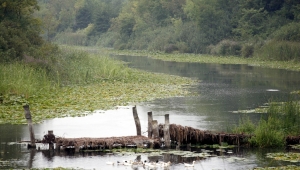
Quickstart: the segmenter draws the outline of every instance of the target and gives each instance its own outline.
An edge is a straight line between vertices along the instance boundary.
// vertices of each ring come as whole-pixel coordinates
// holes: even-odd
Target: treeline
[[[64,0],[0,0],[0,47],[1,61],[21,58],[25,55],[30,56],[42,56],[49,53],[50,46],[48,42],[53,42],[61,44],[111,47],[120,50],[124,49],[141,50],[188,53],[198,53],[218,55],[231,55],[247,57],[257,57],[267,60],[291,60],[300,61],[300,1],[295,0],[178,0]],[[41,46],[43,50],[35,50]]]
[[[299,60],[300,23],[300,1],[296,0],[181,0],[68,0],[61,1],[56,0],[39,0],[41,10],[36,14],[43,18],[45,34],[46,39],[60,43],[64,43],[78,45],[96,45],[118,49],[149,50],[158,50],[168,52],[195,53],[202,53],[218,55],[233,55],[247,57],[251,57],[259,54],[261,58],[268,60]]]
[[[44,31],[43,38],[49,41],[54,41],[62,44],[83,45],[94,45],[100,36],[102,34],[108,31],[111,25],[111,19],[118,16],[124,0],[62,0],[38,0],[41,10],[35,13],[35,16],[40,17],[43,22],[43,29]]]

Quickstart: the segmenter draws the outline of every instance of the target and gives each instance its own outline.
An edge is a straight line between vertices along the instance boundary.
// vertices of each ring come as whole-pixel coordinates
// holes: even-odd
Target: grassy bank
[[[257,58],[245,58],[233,56],[216,56],[197,54],[184,54],[178,53],[170,54],[159,52],[137,51],[126,51],[128,50],[120,51],[115,51],[111,50],[111,53],[121,55],[127,55],[146,56],[166,61],[187,62],[207,63],[228,64],[245,64],[253,66],[257,66],[269,68],[284,69],[296,71],[300,71],[300,62],[294,61],[269,61]]]
[[[0,86],[1,100],[3,100],[0,105],[0,123],[9,123],[16,124],[25,123],[24,112],[22,106],[29,103],[31,110],[34,122],[39,122],[43,120],[56,117],[75,116],[81,116],[90,113],[94,110],[99,109],[109,109],[119,105],[128,105],[129,103],[146,101],[158,98],[164,98],[172,96],[183,96],[189,93],[185,87],[195,82],[193,80],[185,78],[160,74],[149,73],[128,68],[128,67],[117,61],[110,59],[105,52],[97,51],[97,53],[88,53],[68,48],[64,48],[58,56],[52,57],[52,62],[48,60],[44,62],[47,63],[45,67],[37,67],[31,63],[13,63],[0,65]]]

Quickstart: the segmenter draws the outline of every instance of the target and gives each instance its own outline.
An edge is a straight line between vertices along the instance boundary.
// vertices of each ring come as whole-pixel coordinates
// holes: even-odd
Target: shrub
[[[285,144],[285,136],[283,132],[275,127],[277,125],[279,125],[280,121],[276,119],[270,118],[267,119],[269,120],[260,120],[259,124],[254,133],[255,133],[255,136],[250,139],[250,143],[255,146],[262,147],[283,147]]]
[[[210,54],[219,55],[225,56],[232,55],[238,56],[241,55],[241,51],[242,47],[240,43],[234,41],[228,40],[222,40],[222,41],[218,43],[218,44],[214,46],[210,46],[208,47],[210,52]]]
[[[244,118],[240,121],[239,125],[232,130],[236,133],[240,133],[255,134],[249,141],[253,146],[266,147],[281,147],[285,145],[285,138],[290,135],[294,136],[299,135],[300,131],[300,108],[299,104],[295,101],[289,101],[279,106],[278,103],[272,102],[268,110],[268,114],[266,119],[262,118],[256,126],[253,124],[249,118]]]
[[[171,53],[175,51],[178,51],[178,47],[176,45],[172,44],[169,44],[164,47],[164,52],[167,53]]]
[[[178,51],[181,53],[187,53],[191,52],[189,46],[188,47],[187,43],[183,42],[177,42],[176,45],[178,47]]]
[[[288,24],[283,26],[272,34],[271,37],[272,38],[275,40],[280,41],[291,41],[300,42],[300,23],[294,22]]]
[[[113,32],[109,31],[105,33],[100,36],[100,38],[98,38],[96,45],[104,47],[108,47],[111,48],[115,45],[114,44],[118,38],[120,36],[115,32]]]
[[[249,117],[242,117],[239,121],[239,126],[234,127],[233,132],[236,133],[240,133],[253,134],[255,130],[256,125],[251,121]]]
[[[293,60],[300,61],[300,43],[298,42],[280,41],[272,40],[268,42],[263,46],[255,52],[255,57],[266,60],[281,61],[286,61]]]
[[[254,52],[254,46],[250,44],[244,44],[242,47],[241,52],[242,56],[246,58],[252,57]]]

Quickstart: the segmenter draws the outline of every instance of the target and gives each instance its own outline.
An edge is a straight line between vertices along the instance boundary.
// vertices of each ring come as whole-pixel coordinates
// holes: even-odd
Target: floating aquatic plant
[[[300,167],[298,166],[293,165],[289,165],[287,166],[273,167],[257,167],[253,169],[255,170],[300,170]]]
[[[267,153],[267,156],[265,157],[270,158],[277,160],[286,161],[295,163],[296,162],[300,162],[300,153],[293,153],[291,152],[287,153],[283,153],[279,152],[281,153]]]

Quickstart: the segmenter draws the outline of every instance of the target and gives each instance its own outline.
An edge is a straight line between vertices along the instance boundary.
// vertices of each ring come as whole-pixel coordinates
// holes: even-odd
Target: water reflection
[[[196,128],[220,131],[228,131],[228,129],[237,124],[239,120],[245,114],[232,114],[232,111],[253,109],[263,105],[271,100],[278,101],[286,101],[290,96],[290,92],[294,90],[299,90],[300,76],[297,72],[278,69],[269,69],[245,65],[222,64],[181,63],[162,61],[145,57],[125,56],[112,56],[115,58],[127,62],[130,67],[144,70],[152,72],[156,72],[189,77],[201,80],[200,84],[190,89],[200,95],[193,97],[175,98],[171,98],[167,100],[159,99],[140,106],[145,110],[152,110],[154,115],[162,115],[167,112],[171,115],[196,116],[194,120],[198,121]],[[261,114],[249,114],[249,117],[256,122],[260,119]]]

